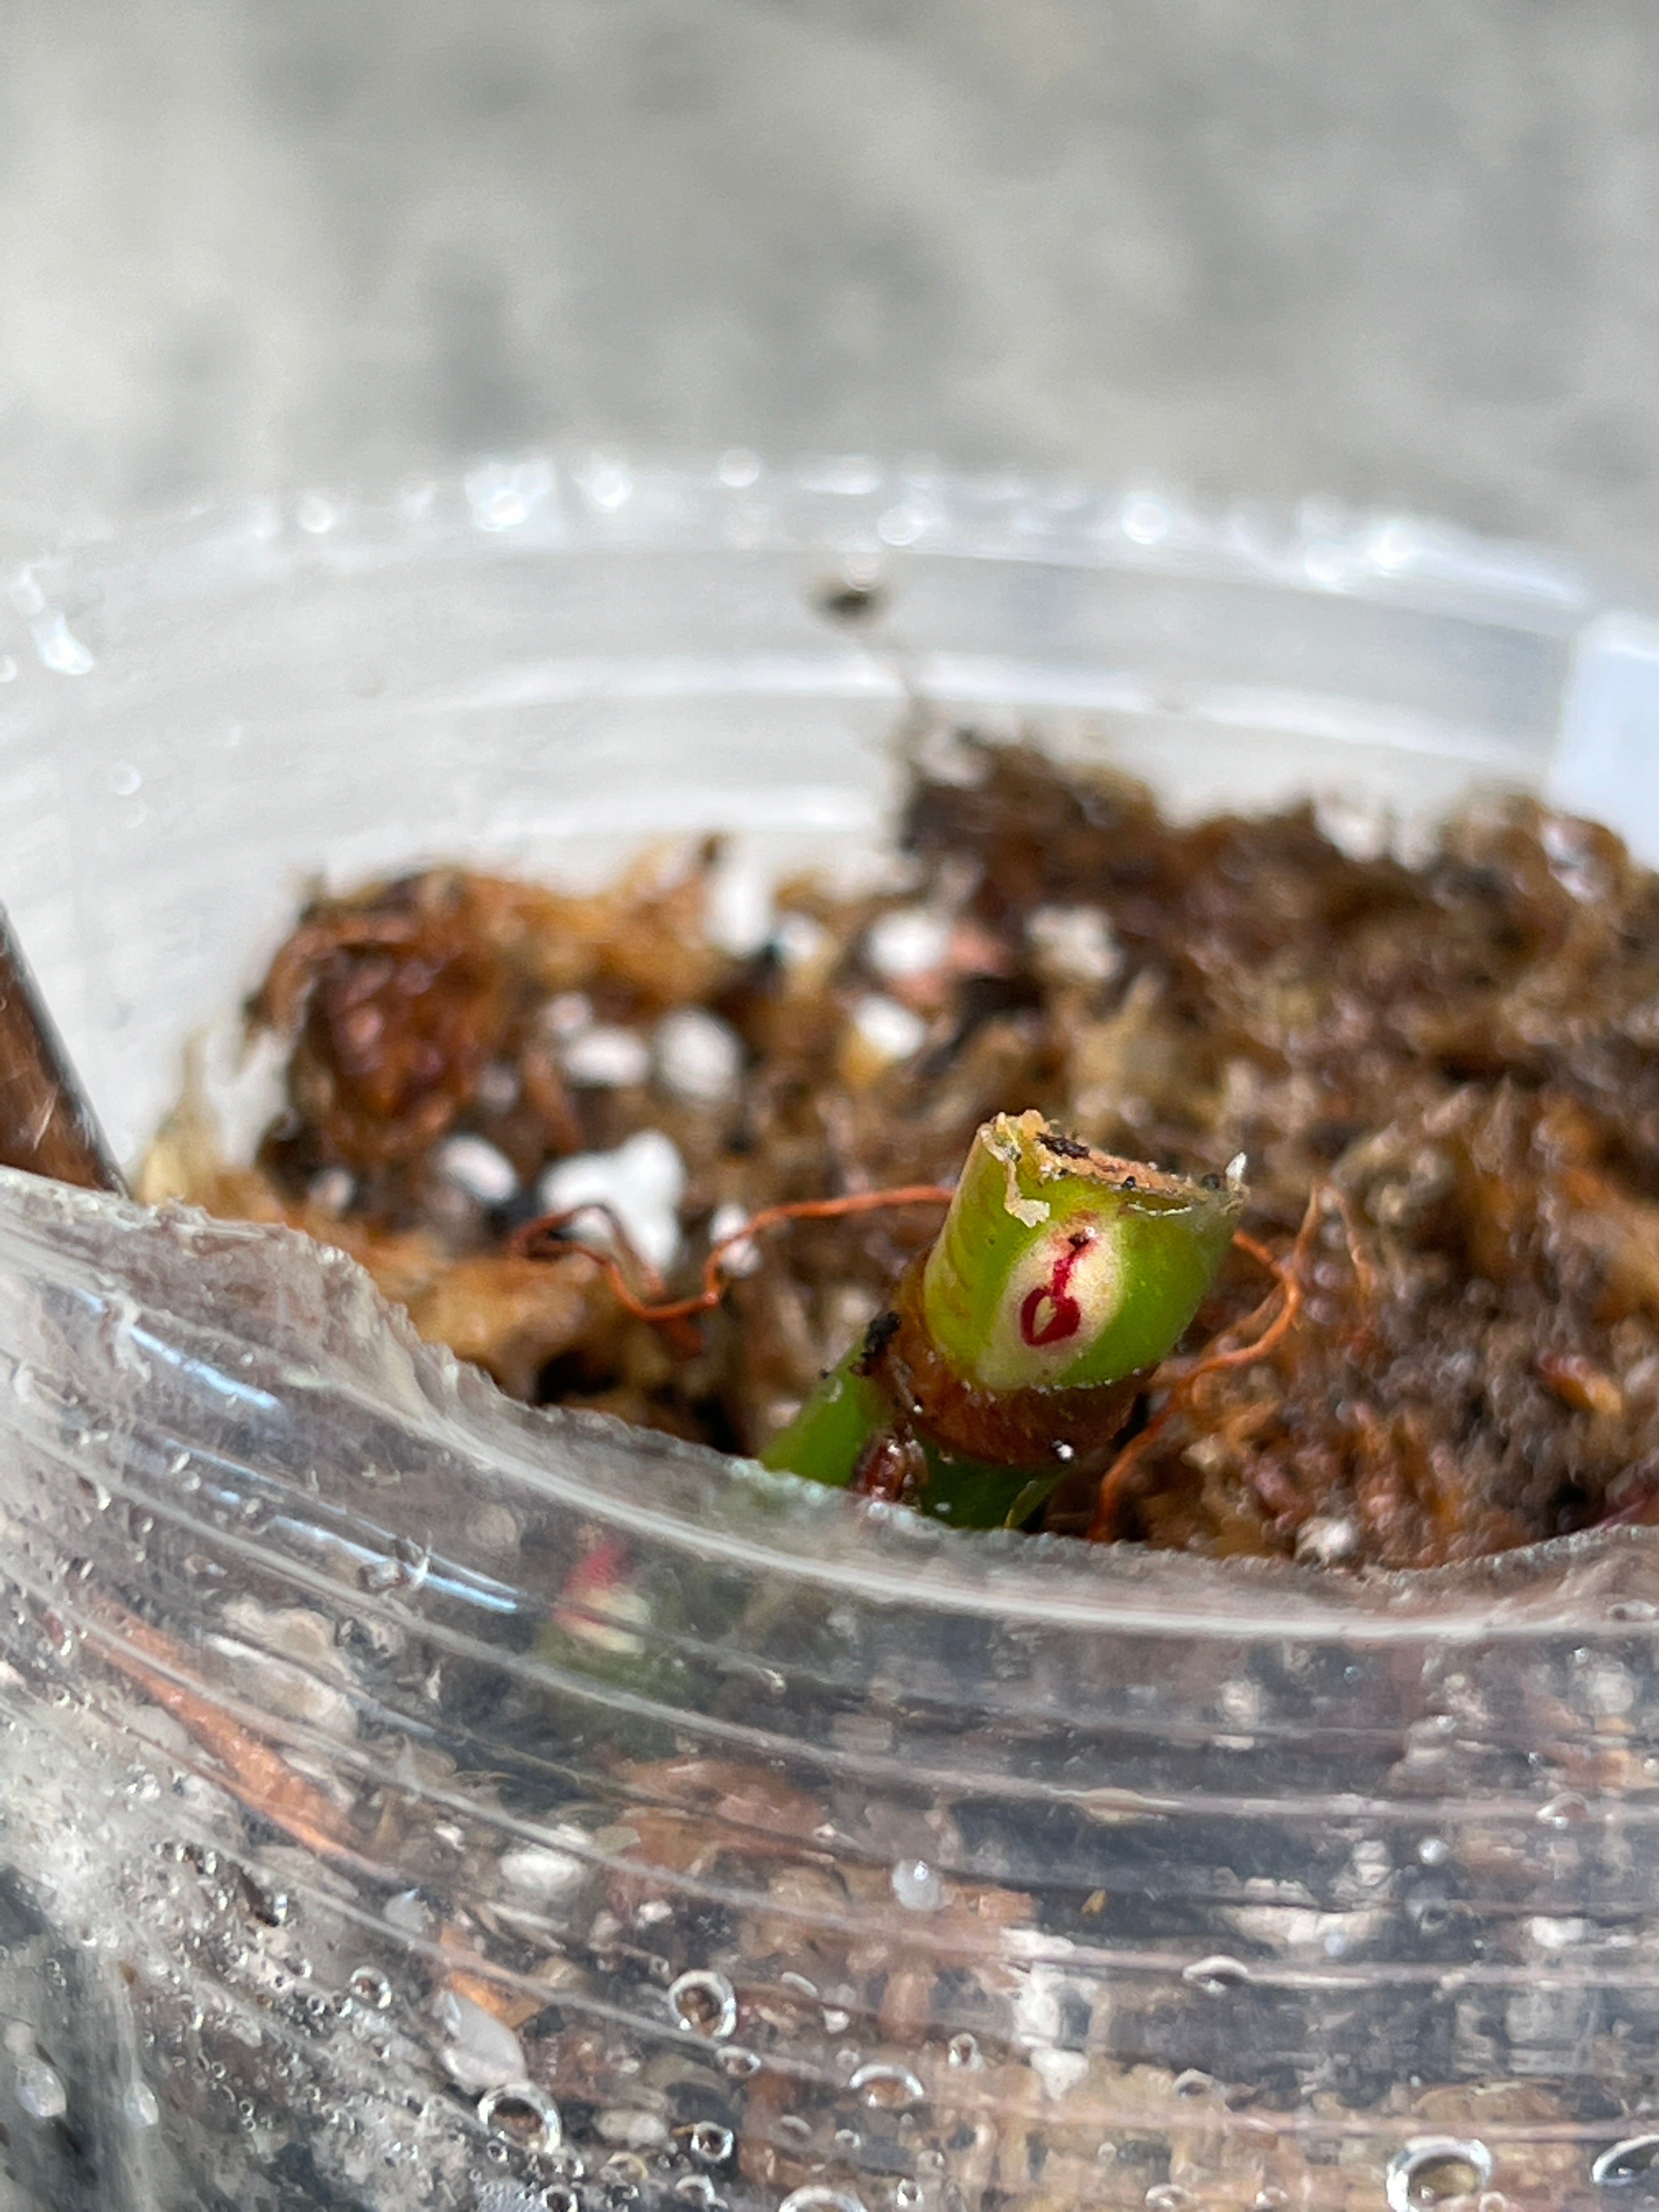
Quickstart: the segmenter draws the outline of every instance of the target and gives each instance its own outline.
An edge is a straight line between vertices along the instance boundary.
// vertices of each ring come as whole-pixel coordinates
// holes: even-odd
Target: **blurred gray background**
[[[1206,494],[1330,492],[1362,503],[1413,504],[1490,530],[1563,541],[1659,590],[1659,11],[1651,0],[13,0],[0,16],[0,509],[32,532],[259,485],[375,481],[388,471],[574,436],[699,455],[741,442],[775,458],[809,447],[1167,479]]]

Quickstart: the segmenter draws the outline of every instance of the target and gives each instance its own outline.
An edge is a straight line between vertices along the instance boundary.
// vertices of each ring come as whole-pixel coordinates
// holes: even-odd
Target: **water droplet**
[[[404,1537],[394,1538],[387,1555],[366,1564],[358,1571],[359,1585],[370,1595],[417,1590],[424,1582],[430,1567],[430,1553]]]
[[[67,2094],[63,2080],[55,2069],[39,2057],[26,2057],[19,2059],[15,2069],[15,2086],[17,2102],[30,2117],[43,2121],[60,2118],[67,2110]]]
[[[122,2113],[126,2124],[136,2131],[143,2131],[159,2124],[161,2115],[159,2101],[154,2090],[145,2082],[138,2081],[128,2084],[122,2099]]]
[[[750,449],[732,447],[721,453],[717,466],[717,473],[721,484],[731,489],[742,489],[751,486],[759,477],[762,465],[758,455]]]
[[[713,2039],[722,2039],[733,2034],[737,2023],[736,1995],[727,1978],[714,1970],[695,1968],[683,1972],[671,1984],[666,1995],[677,2023],[684,2029]]]
[[[762,2061],[754,2051],[740,2046],[728,2045],[718,2054],[718,2063],[724,2072],[734,2079],[749,2079],[760,2070]]]
[[[1602,2151],[1595,2160],[1590,2169],[1590,2179],[1598,2187],[1619,2187],[1659,2171],[1659,2135],[1650,2134],[1626,2138]]]
[[[1143,495],[1127,500],[1120,513],[1119,522],[1122,533],[1135,544],[1148,547],[1161,543],[1169,534],[1171,519],[1168,509],[1162,501],[1154,497]]]
[[[1182,1972],[1182,1980],[1209,1995],[1218,1996],[1247,1984],[1250,1978],[1249,1967],[1243,1962],[1227,1954],[1212,1954],[1188,1965]]]
[[[1173,2092],[1178,2096],[1194,2097],[1207,2094],[1217,2086],[1213,2076],[1198,2069],[1188,2069],[1176,2076],[1172,2084]]]
[[[633,2197],[650,2182],[650,2171],[643,2159],[631,2150],[618,2150],[608,2156],[599,2170],[599,2179],[609,2195],[625,2191],[625,2201]]]
[[[546,2212],[583,2212],[582,2201],[579,2190],[570,2183],[559,2182],[550,2185],[542,2193],[541,2203]]]
[[[347,1978],[347,1988],[351,1996],[368,2008],[384,2011],[391,2006],[392,1994],[392,1988],[386,1977],[374,1967],[358,1966],[351,1971]]]
[[[734,2146],[734,2137],[732,2130],[718,2123],[705,2120],[693,2124],[687,2135],[687,2147],[691,2155],[703,2163],[713,2165],[722,2164],[731,2157]]]
[[[702,2208],[703,2212],[708,2212],[718,2200],[714,2185],[707,2175],[688,2173],[674,2184],[673,2194],[678,2200]]]
[[[1146,2191],[1143,2202],[1148,2212],[1192,2212],[1199,2202],[1188,2191],[1178,2185],[1166,2183],[1153,2185]]]
[[[491,2090],[481,2098],[477,2107],[479,2121],[493,2133],[536,2154],[549,2154],[558,2149],[562,2139],[562,2124],[556,2106],[542,2091],[528,2082],[517,2081]]]
[[[925,2193],[921,2185],[914,2179],[906,2178],[894,2183],[890,2195],[890,2200],[895,2212],[918,2212],[925,2201]]]
[[[96,663],[86,646],[70,631],[64,614],[61,611],[46,610],[30,623],[30,632],[39,659],[46,667],[61,674],[82,675],[90,672]]]
[[[1490,2179],[1493,2163],[1491,2152],[1479,2139],[1461,2139],[1446,2136],[1424,2136],[1407,2141],[1390,2160],[1386,2173],[1386,2200],[1391,2212],[1426,2212],[1452,2198],[1477,2195]]]
[[[605,512],[613,512],[625,505],[631,497],[634,490],[634,479],[629,469],[619,462],[602,461],[592,469],[585,487],[592,503]]]
[[[911,1910],[932,1911],[939,1910],[944,1902],[943,1884],[938,1871],[925,1859],[900,1860],[891,1868],[890,1882],[893,1894],[901,1905]]]
[[[866,2212],[861,2200],[851,2192],[826,2184],[809,2183],[791,2191],[778,2208],[778,2212]]]
[[[902,2110],[921,2100],[926,2092],[917,2076],[902,2065],[872,2063],[860,2066],[851,2075],[848,2087],[868,2108],[878,2110]]]
[[[1291,2202],[1288,2192],[1277,2185],[1269,2184],[1262,2187],[1253,2200],[1252,2212],[1286,2212]]]
[[[983,2061],[977,2039],[970,2033],[962,2032],[952,2037],[947,2045],[946,2054],[948,2064],[953,2068],[973,2070],[981,2067]]]
[[[1591,1809],[1584,1796],[1575,1791],[1565,1791],[1557,1794],[1539,1808],[1534,1816],[1539,1824],[1558,1830],[1564,1830],[1583,1822],[1591,1817]]]

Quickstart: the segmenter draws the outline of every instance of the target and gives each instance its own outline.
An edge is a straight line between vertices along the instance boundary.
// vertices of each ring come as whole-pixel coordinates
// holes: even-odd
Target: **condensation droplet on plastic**
[[[984,2063],[977,2039],[970,2033],[964,2031],[951,2037],[946,2047],[947,2063],[952,2068],[968,2070],[979,2069]]]
[[[377,1970],[368,1966],[360,1966],[352,1970],[347,1978],[347,1989],[353,1998],[370,2009],[384,2011],[390,2007],[392,1996],[392,1987],[386,1977]]]
[[[43,2122],[61,2117],[67,2110],[67,2092],[61,2076],[52,2066],[37,2056],[20,2058],[15,2068],[15,2089],[17,2102],[29,2117]]]
[[[1659,2135],[1650,2134],[1626,2138],[1601,2152],[1591,2164],[1590,2177],[1593,2185],[1603,2188],[1619,2188],[1652,2174],[1659,2175]]]
[[[1584,1797],[1576,1791],[1565,1791],[1557,1794],[1539,1808],[1534,1817],[1539,1824],[1557,1830],[1564,1830],[1582,1824],[1591,1817],[1591,1808]]]
[[[493,2133],[533,2154],[548,2154],[560,2148],[563,2131],[557,2107],[546,2094],[530,2082],[518,2081],[488,2091],[479,2100],[477,2110],[480,2123]]]
[[[673,2194],[677,2200],[702,2209],[702,2212],[710,2212],[719,2200],[714,2183],[707,2175],[694,2173],[682,2176],[674,2185]]]
[[[1249,1970],[1244,1963],[1227,1954],[1212,1954],[1189,1964],[1181,1971],[1182,1981],[1208,1995],[1223,1995],[1248,1983],[1250,1978]]]
[[[627,504],[634,491],[634,480],[630,471],[620,461],[598,460],[588,476],[585,488],[592,502],[604,512],[614,512]]]
[[[1491,2179],[1493,2162],[1490,2149],[1477,2138],[1462,2139],[1448,2136],[1427,2136],[1411,2139],[1389,2160],[1385,2177],[1386,2201],[1390,2212],[1429,2212],[1450,2200],[1478,2195]]]
[[[145,2081],[135,2081],[127,2085],[122,2098],[122,2114],[126,2125],[135,2131],[143,2131],[158,2125],[161,2117],[160,2102],[155,2092]]]
[[[760,476],[762,465],[759,457],[750,448],[732,447],[720,453],[717,465],[717,475],[720,483],[729,489],[742,489],[753,485]]]
[[[1146,2191],[1143,2202],[1147,2212],[1194,2212],[1199,2202],[1188,2190],[1179,2185],[1166,2183],[1155,2185]]]
[[[1123,534],[1137,545],[1148,546],[1158,544],[1169,535],[1171,520],[1168,507],[1156,497],[1142,495],[1127,500],[1120,512],[1119,524]]]
[[[760,2070],[762,2061],[755,2052],[741,2046],[727,2045],[718,2055],[718,2063],[722,2071],[734,2079],[749,2079]]]
[[[822,579],[811,596],[815,611],[830,621],[851,627],[875,620],[884,612],[888,596],[881,580],[878,568],[873,561],[855,556],[848,559],[840,572]]]
[[[898,1861],[890,1870],[890,1883],[893,1894],[900,1905],[908,1910],[931,1911],[939,1910],[944,1903],[943,1883],[938,1872],[927,1861],[920,1858]]]
[[[386,1555],[367,1563],[358,1571],[359,1585],[369,1595],[381,1595],[394,1593],[414,1593],[423,1584],[430,1567],[430,1553],[406,1539],[396,1538]]]
[[[732,2130],[716,2122],[704,2120],[694,2124],[688,2131],[686,2143],[690,2155],[703,2163],[713,2165],[723,2164],[732,2155],[735,2140]]]
[[[921,2100],[925,2094],[921,2082],[911,2070],[896,2064],[874,2062],[860,2066],[851,2075],[848,2086],[868,2108],[878,2110],[902,2110]]]
[[[680,1974],[670,1985],[666,1995],[678,2025],[684,2030],[716,2040],[731,2037],[737,2025],[736,1996],[729,1979],[714,1969],[692,1968]]]
[[[1443,1837],[1430,1836],[1420,1839],[1417,1846],[1417,1856],[1421,1863],[1431,1866],[1443,1864],[1450,1856],[1450,1847]]]
[[[894,2212],[919,2212],[925,2201],[925,2192],[920,2184],[912,2179],[905,2178],[895,2182],[890,2193],[890,2200]]]
[[[1251,2212],[1286,2212],[1291,2202],[1288,2192],[1277,2185],[1269,2184],[1259,2190],[1252,2203]]]

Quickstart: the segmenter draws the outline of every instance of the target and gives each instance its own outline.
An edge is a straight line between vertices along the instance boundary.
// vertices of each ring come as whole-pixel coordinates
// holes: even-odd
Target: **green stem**
[[[835,1486],[885,1488],[897,1468],[913,1503],[963,1526],[1026,1516],[1066,1474],[1101,1462],[1125,1423],[1141,1380],[1170,1352],[1192,1318],[1230,1243],[1245,1197],[1236,1164],[1226,1177],[1193,1182],[1079,1146],[1030,1112],[995,1117],[977,1132],[945,1222],[930,1251],[898,1287],[894,1311],[842,1359],[763,1454],[764,1463]]]

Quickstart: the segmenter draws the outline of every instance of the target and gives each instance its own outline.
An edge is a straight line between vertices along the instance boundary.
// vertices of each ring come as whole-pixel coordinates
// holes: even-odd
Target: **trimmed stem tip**
[[[1194,1314],[1228,1247],[1243,1207],[1239,1161],[1224,1177],[1195,1182],[1098,1152],[1057,1132],[1036,1112],[997,1116],[977,1131],[947,1217],[924,1265],[921,1305],[927,1331],[942,1359],[964,1382],[982,1391],[1101,1387],[1154,1365],[1170,1351]]]
[[[977,1132],[937,1241],[896,1289],[894,1309],[846,1356],[763,1455],[768,1466],[905,1498],[946,1518],[981,1520],[1039,1486],[1045,1495],[1067,1468],[1081,1474],[1109,1449],[1128,1417],[1140,1380],[1171,1351],[1198,1308],[1233,1237],[1245,1195],[1237,1160],[1225,1176],[1194,1182],[1103,1153],[1067,1137],[1035,1112],[994,1117]]]

